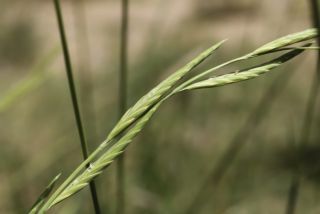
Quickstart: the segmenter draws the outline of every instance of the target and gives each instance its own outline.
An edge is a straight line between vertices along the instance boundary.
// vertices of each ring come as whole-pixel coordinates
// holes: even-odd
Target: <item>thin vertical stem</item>
[[[285,212],[285,214],[294,214],[296,211],[296,206],[299,193],[300,180],[299,175],[297,172],[298,168],[297,167],[293,167],[295,168],[291,169],[291,179],[288,194],[287,202]],[[290,124],[292,124],[292,121],[290,122],[288,126],[292,128],[289,129],[288,132],[288,151],[293,151],[295,155],[296,153],[297,155],[297,147],[295,138],[294,133],[295,133],[293,128],[291,126]]]
[[[315,76],[312,83],[307,102],[307,105],[302,128],[301,137],[301,141],[300,143],[304,145],[308,143],[311,129],[311,125],[312,125],[315,107],[317,96],[318,96],[320,79],[320,51],[318,51],[317,54],[317,66]],[[320,26],[319,4],[317,0],[310,0],[310,7],[312,14],[312,19],[314,27],[318,29],[319,32]],[[319,46],[320,44],[320,37],[317,37],[317,42]]]
[[[288,199],[286,210],[285,214],[294,214],[295,212],[296,204],[298,196],[300,183],[300,179],[295,175],[293,175],[290,185]]]
[[[312,83],[310,91],[308,96],[306,110],[301,128],[301,132],[299,145],[300,149],[308,145],[309,143],[310,134],[314,116],[316,102],[318,95],[319,90],[320,66],[320,51],[318,51],[317,56],[317,64],[315,76]],[[293,214],[296,206],[299,194],[299,189],[301,185],[301,172],[300,165],[298,165],[298,171],[292,181],[290,189],[290,196],[288,204],[287,214]],[[310,0],[310,7],[312,18],[313,24],[315,28],[320,29],[320,24],[319,7],[318,0]],[[317,37],[317,42],[320,46],[320,37]]]
[[[128,40],[128,0],[122,0],[121,7],[121,18],[120,53],[120,62],[119,69],[120,67],[119,76],[119,119],[125,113],[127,106],[127,72]],[[123,153],[119,158],[117,165],[117,201],[116,214],[123,214],[125,211],[125,192],[124,188],[125,182],[125,157]]]
[[[76,91],[73,77],[72,70],[71,61],[68,48],[67,41],[65,34],[65,33],[62,14],[59,0],[53,0],[54,2],[55,10],[57,18],[60,36],[61,41],[63,50],[65,64],[68,81],[69,89],[72,101],[73,109],[76,122],[79,136],[83,155],[83,159],[87,159],[88,155],[88,153],[87,144],[85,139],[85,135],[81,119],[81,116],[78,103]],[[96,189],[95,184],[92,180],[90,183],[90,187],[95,213],[100,213],[100,208]]]

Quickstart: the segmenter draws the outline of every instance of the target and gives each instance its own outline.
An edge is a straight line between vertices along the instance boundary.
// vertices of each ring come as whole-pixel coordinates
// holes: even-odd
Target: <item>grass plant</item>
[[[187,74],[190,74],[193,69],[216,51],[226,41],[221,41],[205,51],[186,65],[168,77],[139,100],[130,108],[126,112],[112,130],[107,137],[90,156],[77,167],[73,172],[42,205],[38,210],[39,213],[43,213],[49,210],[53,206],[78,192],[88,185],[93,179],[99,175],[117,158],[121,155],[134,138],[145,126],[152,116],[158,109],[164,101],[176,94],[187,91],[197,89],[216,87],[239,82],[255,78],[263,74],[267,73],[299,55],[306,50],[310,50],[309,46],[312,44],[308,41],[318,37],[317,29],[309,29],[304,31],[286,36],[268,43],[249,53],[221,64],[198,74],[187,80],[185,78]],[[211,73],[221,68],[236,62],[244,61],[264,55],[271,54],[284,50],[286,52],[273,60],[247,68],[238,70],[233,73],[221,75],[216,77],[210,77]],[[300,42],[309,42],[301,45]]]

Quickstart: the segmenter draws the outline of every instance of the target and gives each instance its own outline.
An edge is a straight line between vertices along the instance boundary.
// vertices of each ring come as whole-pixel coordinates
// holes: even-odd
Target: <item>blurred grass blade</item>
[[[37,200],[32,207],[29,212],[30,214],[34,214],[38,213],[40,208],[43,204],[46,199],[52,191],[57,181],[61,175],[61,173],[60,173],[53,179],[45,189],[38,198]]]
[[[45,71],[53,62],[57,57],[58,55],[58,48],[53,48],[35,67],[31,70],[29,75],[24,79],[15,85],[1,96],[0,97],[0,113],[3,112],[12,106],[19,98],[24,96],[24,95],[38,87],[45,79],[46,75]]]
[[[301,49],[297,49],[283,55],[271,61],[258,66],[256,66],[252,68],[241,70],[241,71],[229,74],[222,75],[217,77],[210,78],[206,80],[195,83],[188,86],[181,90],[192,90],[196,89],[209,88],[221,86],[251,79],[255,78],[272,70],[278,67],[289,60],[290,60],[300,54],[305,50]]]
[[[3,95],[0,98],[0,113],[3,112],[11,107],[14,103],[14,102],[36,88],[44,81],[45,77],[45,75],[41,73],[34,73],[21,81]]]

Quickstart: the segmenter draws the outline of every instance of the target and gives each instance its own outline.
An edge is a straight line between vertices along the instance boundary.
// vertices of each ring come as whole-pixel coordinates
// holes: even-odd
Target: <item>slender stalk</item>
[[[320,79],[320,52],[318,49],[317,58],[317,63],[315,76],[312,83],[311,88],[309,92],[306,109],[301,129],[300,141],[298,146],[301,148],[306,147],[309,142],[310,134],[313,121],[316,103],[317,98],[319,93]],[[289,202],[288,207],[287,214],[293,214],[298,199],[300,186],[301,186],[301,170],[298,164],[298,170],[297,175],[293,178],[292,183],[290,189],[292,195]],[[316,29],[320,30],[320,21],[319,8],[319,4],[317,0],[310,0],[310,7],[312,18],[313,24]],[[320,45],[320,37],[317,37],[317,44]]]
[[[293,176],[290,185],[288,200],[286,209],[285,213],[288,214],[294,214],[295,212],[296,204],[299,191],[300,181],[300,179],[294,175]]]
[[[297,172],[297,167],[293,167],[295,168],[291,169],[291,179],[288,194],[287,202],[285,212],[285,214],[294,214],[296,210],[297,198],[298,198],[300,182],[299,176]],[[294,133],[295,133],[293,128],[292,127],[292,120],[291,123],[287,126],[291,127],[288,131],[287,137],[288,145],[288,150],[290,151],[294,151],[294,154],[297,154],[297,147],[295,138]]]
[[[67,76],[68,80],[69,89],[72,101],[73,109],[76,122],[82,150],[84,160],[88,158],[88,153],[87,144],[86,142],[85,135],[82,123],[80,111],[78,103],[76,91],[73,77],[71,61],[68,48],[63,21],[60,4],[59,0],[53,0],[59,28],[60,37],[62,45]],[[90,187],[95,213],[100,213],[100,208],[96,189],[95,184],[92,180],[90,183]]]
[[[120,55],[120,62],[119,69],[120,67],[119,76],[119,120],[126,111],[127,107],[127,72],[128,40],[128,8],[129,4],[128,0],[122,0],[121,7],[121,22]],[[117,172],[116,176],[117,186],[117,196],[116,213],[121,214],[125,212],[125,156],[123,153],[119,158],[117,165]]]
[[[301,134],[301,138],[300,142],[302,146],[307,144],[308,143],[311,129],[312,122],[313,122],[316,100],[318,96],[320,83],[320,52],[318,49],[317,58],[317,66],[315,75],[308,97],[306,110],[303,122]],[[313,24],[315,28],[320,29],[320,21],[319,8],[319,4],[317,0],[310,0],[310,8],[312,12],[312,18]],[[317,37],[317,42],[319,46],[320,43],[320,37]]]

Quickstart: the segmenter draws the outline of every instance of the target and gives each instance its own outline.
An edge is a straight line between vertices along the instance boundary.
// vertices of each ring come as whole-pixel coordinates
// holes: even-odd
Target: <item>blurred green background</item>
[[[302,163],[305,174],[300,184],[296,213],[320,213],[319,174],[319,110],[317,110],[310,137],[311,143],[297,155],[294,147],[301,134],[307,98],[315,70],[315,52],[308,52],[279,69],[255,80],[229,86],[180,94],[164,104],[146,128],[126,151],[126,213],[202,213],[225,213],[230,214],[263,213],[285,213],[296,162]],[[57,25],[52,2],[35,0],[22,1],[14,0],[0,0],[0,213],[25,213],[51,179],[58,173],[62,173],[61,181],[82,161],[82,157],[67,84]],[[202,50],[227,37],[229,41],[199,69],[204,69],[245,53],[278,37],[309,28],[311,24],[308,1],[294,0],[228,0],[220,1],[198,0],[131,0],[130,5],[129,26],[129,81],[128,102],[130,106],[159,82],[195,56]],[[120,29],[120,1],[112,0],[61,0],[64,18],[85,126],[91,152],[103,140],[118,120],[118,85]],[[115,163],[97,179],[99,196],[105,213],[115,213]],[[59,205],[51,213],[92,213],[90,194],[87,188]],[[222,72],[232,72],[243,64],[226,67]]]

